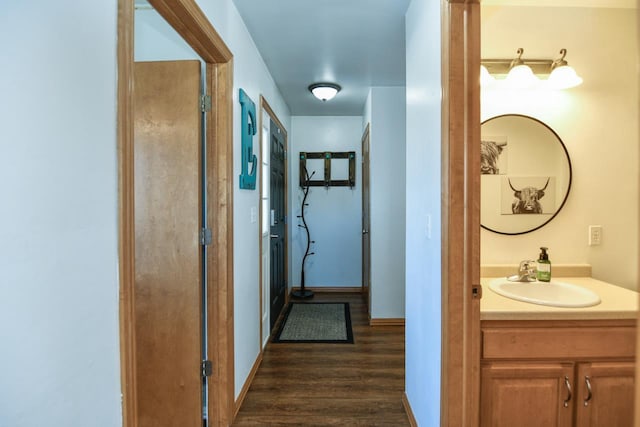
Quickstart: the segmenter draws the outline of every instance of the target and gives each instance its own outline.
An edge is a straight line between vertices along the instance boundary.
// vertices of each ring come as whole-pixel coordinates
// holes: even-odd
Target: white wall
[[[292,230],[290,246],[293,275],[292,286],[300,286],[301,261],[306,248],[306,232],[296,224],[302,224],[299,218],[303,193],[299,183],[299,152],[337,152],[356,151],[356,184],[353,188],[347,187],[311,187],[307,201],[308,205],[305,210],[305,218],[311,234],[311,239],[315,241],[310,250],[316,254],[308,257],[305,266],[305,287],[360,287],[362,283],[361,266],[361,221],[361,158],[362,116],[293,116],[292,121],[292,130],[290,135],[291,147],[289,154],[289,166],[291,171],[290,184],[291,222]],[[324,175],[322,160],[307,161],[307,168],[310,174],[315,170],[316,174],[312,179],[321,179]],[[343,166],[347,165],[346,160],[333,160],[332,167],[336,166],[336,162],[344,162]]]
[[[405,190],[406,119],[405,111],[406,100],[404,87],[372,87],[363,111],[364,125],[370,122],[370,213],[371,225],[370,229],[371,249],[371,315],[372,319],[391,318],[405,318]]]
[[[186,60],[195,59],[200,59],[199,55],[182,38],[162,17],[155,9],[143,8],[135,10],[134,59],[136,61]]]
[[[518,47],[524,47],[526,58],[555,57],[561,48],[567,48],[567,60],[585,80],[582,85],[568,90],[546,93],[538,91],[522,91],[516,94],[483,88],[482,99],[482,120],[499,114],[520,113],[540,119],[556,131],[566,145],[573,167],[572,187],[565,207],[551,222],[539,230],[520,236],[505,236],[482,230],[481,263],[486,264],[506,263],[516,264],[523,259],[537,258],[539,246],[548,246],[552,263],[588,263],[592,265],[594,277],[631,289],[638,289],[638,94],[637,66],[638,62],[637,16],[631,9],[513,7],[482,6],[482,58],[511,57]],[[603,225],[602,246],[588,246],[588,226],[592,224]]]
[[[0,191],[2,198],[0,213],[0,334],[2,341],[0,355],[0,426],[117,426],[121,425],[118,307],[116,106],[116,2],[26,1],[8,0],[1,5],[0,27],[2,66],[0,70]]]
[[[235,392],[237,398],[260,351],[259,258],[259,222],[251,219],[251,211],[259,212],[259,194],[260,179],[258,178],[256,190],[239,190],[239,176],[241,171],[240,106],[238,99],[238,92],[241,87],[256,105],[256,111],[259,115],[260,94],[265,97],[287,131],[291,128],[291,120],[289,110],[272,78],[232,0],[197,0],[198,3],[234,55],[234,180],[233,185],[234,223],[234,327],[235,375]],[[254,152],[260,163],[259,148],[259,135],[254,136]]]
[[[366,127],[371,121],[372,113],[372,91],[370,88],[363,110],[363,115],[362,126],[363,132]]]
[[[440,3],[428,0],[413,0],[406,14],[406,68],[407,72],[406,89],[407,142],[406,151],[406,313],[405,352],[405,391],[418,424],[422,426],[440,426],[441,303],[441,209],[440,205],[441,171],[441,40]],[[427,217],[431,217],[431,239],[426,234]]]

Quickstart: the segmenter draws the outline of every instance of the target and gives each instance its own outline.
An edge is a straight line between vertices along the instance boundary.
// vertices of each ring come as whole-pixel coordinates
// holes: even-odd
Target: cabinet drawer
[[[483,328],[482,359],[515,359],[600,358],[633,358],[635,354],[635,328],[630,326],[577,327],[567,327],[557,328],[556,327],[509,327]]]

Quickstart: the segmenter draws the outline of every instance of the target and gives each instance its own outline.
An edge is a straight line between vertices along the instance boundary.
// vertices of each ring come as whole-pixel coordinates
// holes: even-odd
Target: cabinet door
[[[535,362],[517,363],[496,362],[483,365],[482,369],[481,406],[481,426],[500,427],[536,427],[571,426],[573,414],[573,377],[574,365],[570,363],[541,363]]]
[[[594,362],[592,363],[582,363],[578,365],[576,415],[577,413],[577,427],[629,427],[633,426],[634,400],[634,362]]]

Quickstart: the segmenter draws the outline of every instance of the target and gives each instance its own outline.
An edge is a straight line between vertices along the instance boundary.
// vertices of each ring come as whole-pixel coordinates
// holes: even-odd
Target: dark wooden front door
[[[270,225],[270,298],[270,327],[273,328],[277,319],[281,312],[284,305],[286,288],[286,279],[285,268],[286,262],[285,239],[286,228],[285,219],[286,212],[285,203],[285,137],[284,132],[275,121],[270,120]]]
[[[370,140],[370,125],[367,126],[362,138],[362,287],[363,293],[367,293],[367,311],[370,317],[370,286],[371,282],[370,263],[371,254],[370,231],[370,173],[369,162]]]

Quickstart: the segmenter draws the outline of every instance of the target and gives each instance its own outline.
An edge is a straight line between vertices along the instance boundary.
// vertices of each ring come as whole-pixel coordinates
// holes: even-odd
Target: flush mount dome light
[[[336,96],[336,94],[342,89],[339,85],[331,83],[316,83],[309,86],[308,88],[315,97],[320,100],[325,101],[330,100]]]

